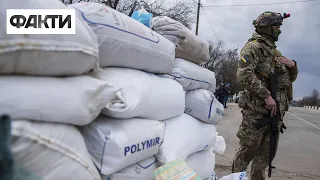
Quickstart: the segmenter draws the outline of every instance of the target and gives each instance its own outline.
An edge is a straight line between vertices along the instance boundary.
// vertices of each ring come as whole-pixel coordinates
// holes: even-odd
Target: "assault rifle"
[[[259,129],[265,126],[269,125],[270,127],[270,145],[269,164],[268,177],[271,177],[272,171],[272,162],[276,152],[277,141],[278,129],[278,123],[280,120],[280,116],[279,103],[277,102],[276,93],[277,91],[278,77],[277,73],[274,68],[274,71],[269,73],[268,76],[268,83],[272,98],[276,101],[277,109],[276,115],[271,115],[271,110],[269,116],[266,116],[261,119],[258,120],[257,124],[255,124],[256,128]],[[283,132],[282,128],[286,129],[286,128],[283,123],[281,129],[282,134]]]

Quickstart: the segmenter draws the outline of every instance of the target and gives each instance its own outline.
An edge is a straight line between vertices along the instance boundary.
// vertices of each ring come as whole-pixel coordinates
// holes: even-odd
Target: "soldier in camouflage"
[[[276,48],[275,44],[281,32],[280,27],[286,15],[283,16],[279,13],[267,11],[261,14],[253,23],[256,29],[255,32],[242,49],[240,53],[241,58],[238,63],[237,80],[243,88],[243,94],[238,106],[242,108],[243,120],[236,135],[240,140],[240,147],[235,156],[233,163],[232,173],[246,171],[248,165],[252,161],[251,171],[250,176],[251,180],[265,180],[265,169],[268,165],[269,160],[270,142],[270,128],[267,126],[257,129],[255,125],[259,119],[269,114],[269,110],[272,115],[276,115],[277,108],[279,108],[281,116],[278,126],[281,127],[284,114],[288,110],[289,102],[292,98],[292,82],[296,79],[298,72],[296,62],[282,56],[280,52]],[[278,83],[277,100],[280,107],[278,107],[275,101],[272,97],[268,85],[268,74],[275,69],[278,71]]]

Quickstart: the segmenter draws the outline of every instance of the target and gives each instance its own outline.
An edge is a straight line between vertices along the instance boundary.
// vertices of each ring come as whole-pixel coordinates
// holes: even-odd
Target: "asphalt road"
[[[281,133],[278,151],[273,164],[277,168],[272,171],[274,172],[270,180],[320,180],[320,111],[302,108],[290,108],[288,113],[286,115],[284,121],[287,127],[284,134]],[[216,166],[215,170],[218,178],[231,173],[231,168],[232,160],[237,149],[239,141],[235,135],[241,122],[241,111],[236,104],[230,103],[228,109],[225,110],[225,117],[217,126],[218,133],[224,137],[226,141],[227,147],[225,154],[222,156],[216,156]]]

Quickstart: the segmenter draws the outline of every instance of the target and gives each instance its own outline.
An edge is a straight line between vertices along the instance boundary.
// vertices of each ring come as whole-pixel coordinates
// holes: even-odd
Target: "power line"
[[[317,1],[315,0],[301,0],[299,1],[293,1],[281,2],[267,3],[251,4],[239,4],[223,5],[214,5],[202,6],[205,7],[226,7],[230,6],[228,7],[233,6],[253,6],[268,5],[284,4],[304,3],[307,2]]]
[[[203,8],[203,6],[201,6],[203,12],[210,26],[213,33],[218,41],[219,41],[219,39],[216,34],[207,16]]]

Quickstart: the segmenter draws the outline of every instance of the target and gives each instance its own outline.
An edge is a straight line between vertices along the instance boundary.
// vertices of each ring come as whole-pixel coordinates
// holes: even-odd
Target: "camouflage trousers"
[[[253,125],[263,116],[248,110],[243,110],[242,112],[243,116],[243,120],[241,124],[237,133],[237,136],[240,140],[240,147],[235,156],[233,161],[232,172],[234,173],[239,172],[246,171],[249,164],[252,160],[250,175],[250,180],[265,180],[265,169],[269,166],[270,146],[270,127],[266,126],[258,129]],[[276,150],[274,154],[276,154],[279,138],[279,133],[278,131],[276,142]],[[272,159],[275,157],[273,155]]]

